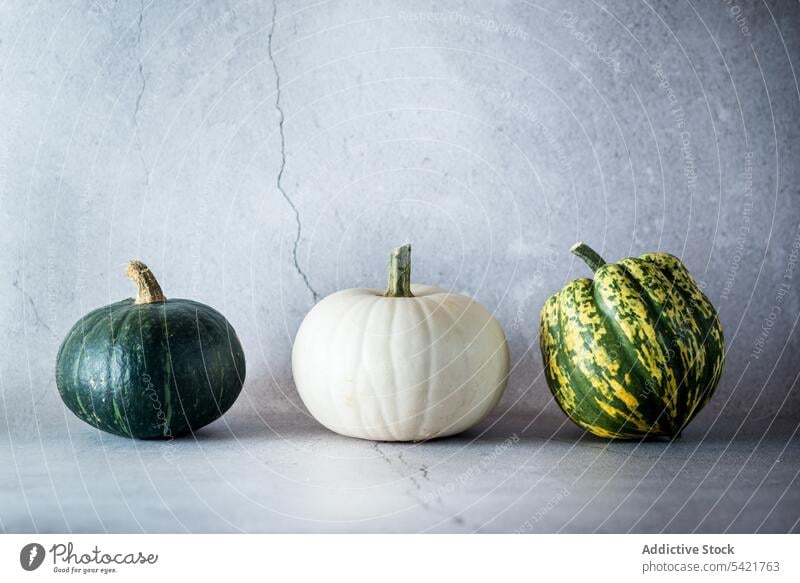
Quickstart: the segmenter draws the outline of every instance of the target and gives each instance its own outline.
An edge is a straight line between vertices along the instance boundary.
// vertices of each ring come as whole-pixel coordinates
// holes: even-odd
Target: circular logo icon
[[[23,547],[20,553],[20,563],[23,569],[27,571],[32,571],[41,566],[45,558],[45,550],[43,546],[37,543],[29,543]]]

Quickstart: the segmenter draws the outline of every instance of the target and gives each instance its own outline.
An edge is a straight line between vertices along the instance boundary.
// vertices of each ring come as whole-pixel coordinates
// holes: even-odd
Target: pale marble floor
[[[535,431],[521,418],[507,418],[458,437],[422,444],[381,444],[338,437],[301,416],[267,428],[260,420],[219,422],[192,438],[170,444],[133,441],[102,435],[79,425],[67,439],[0,443],[0,525],[5,531],[210,532],[681,532],[797,532],[800,515],[800,443],[791,429],[768,436],[704,436],[702,428],[688,429],[680,442],[608,443],[588,437],[556,420],[539,420]]]

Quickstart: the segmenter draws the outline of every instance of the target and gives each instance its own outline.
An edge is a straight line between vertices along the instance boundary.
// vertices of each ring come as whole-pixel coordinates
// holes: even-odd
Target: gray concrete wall
[[[344,287],[384,285],[386,252],[406,240],[414,243],[414,279],[473,295],[496,313],[509,337],[515,369],[499,412],[559,417],[541,374],[537,331],[538,311],[547,296],[588,270],[567,252],[578,238],[591,243],[609,259],[661,249],[682,257],[721,312],[730,352],[719,392],[691,430],[735,433],[741,422],[758,433],[777,426],[795,429],[800,411],[796,389],[800,271],[800,195],[798,191],[800,10],[795,2],[559,2],[377,1],[181,2],[91,1],[35,3],[4,0],[0,13],[0,284],[0,421],[16,440],[81,426],[59,403],[52,367],[60,340],[77,318],[88,310],[133,294],[123,268],[129,258],[144,259],[158,275],[168,296],[196,298],[225,312],[246,346],[249,370],[245,393],[228,416],[230,423],[269,423],[303,411],[291,380],[289,355],[296,328],[316,299]]]

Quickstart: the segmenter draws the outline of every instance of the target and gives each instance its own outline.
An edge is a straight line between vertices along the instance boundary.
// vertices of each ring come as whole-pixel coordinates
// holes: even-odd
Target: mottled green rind
[[[244,352],[232,326],[219,312],[204,304],[184,299],[169,299],[163,303],[137,304],[131,298],[92,311],[74,325],[60,347],[56,365],[56,382],[63,401],[80,419],[99,429],[116,435],[146,439],[167,439],[195,431],[217,419],[233,405],[241,390],[246,373]]]
[[[709,400],[720,379],[724,363],[724,340],[719,318],[711,303],[698,287],[680,260],[666,253],[655,253],[603,265],[596,270],[594,280],[583,278],[571,282],[547,300],[541,312],[540,343],[547,383],[558,404],[571,420],[587,431],[604,438],[637,439],[652,436],[676,437]]]

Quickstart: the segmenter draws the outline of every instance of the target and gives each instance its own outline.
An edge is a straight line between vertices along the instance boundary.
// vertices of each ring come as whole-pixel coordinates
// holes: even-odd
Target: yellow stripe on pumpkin
[[[592,281],[585,277],[572,282],[566,286],[559,296],[561,308],[561,327],[565,350],[582,375],[595,391],[601,395],[606,403],[611,403],[615,399],[622,401],[628,408],[625,418],[632,427],[643,432],[649,431],[651,427],[638,410],[639,402],[615,377],[620,373],[620,361],[612,358],[601,341],[607,332],[603,323],[603,318],[595,304],[592,288]]]
[[[638,290],[622,267],[615,264],[607,264],[594,273],[599,299],[603,304],[610,318],[623,334],[634,352],[639,363],[653,380],[660,384],[663,402],[669,414],[674,418],[677,414],[675,399],[677,392],[677,380],[671,368],[666,365],[667,357],[659,341],[655,327],[644,301],[640,296]]]

